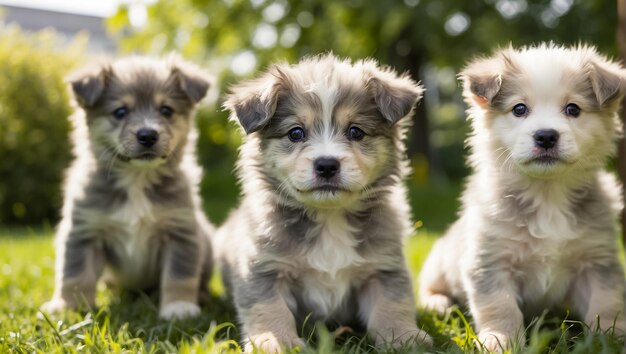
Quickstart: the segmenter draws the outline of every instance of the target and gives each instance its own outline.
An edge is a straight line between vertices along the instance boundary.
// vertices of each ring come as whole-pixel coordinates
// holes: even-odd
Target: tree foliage
[[[302,56],[331,50],[340,55],[361,58],[371,56],[394,66],[401,63],[400,57],[409,57],[411,52],[418,52],[424,59],[415,64],[460,67],[465,60],[478,52],[489,51],[496,46],[510,43],[521,45],[550,40],[561,43],[590,42],[599,46],[601,50],[615,53],[616,14],[613,3],[602,0],[497,0],[469,1],[439,0],[403,0],[377,1],[355,0],[343,1],[321,0],[288,1],[230,0],[225,1],[199,0],[166,1],[160,0],[147,8],[148,21],[143,26],[135,28],[131,25],[129,8],[123,7],[109,22],[110,28],[124,38],[122,48],[127,51],[157,52],[180,50],[184,55],[206,60],[225,60],[247,50],[253,50],[260,68],[275,60],[293,61]],[[418,77],[420,68],[410,63],[403,64]]]
[[[509,44],[524,45],[545,41],[569,44],[581,41],[593,43],[603,52],[615,54],[616,16],[613,3],[605,0],[488,0],[466,1],[444,0],[390,0],[386,1],[282,0],[275,1],[255,0],[159,0],[147,7],[147,22],[143,24],[132,21],[141,8],[134,5],[123,7],[109,21],[110,30],[120,37],[123,51],[159,54],[174,50],[204,63],[220,76],[225,88],[234,81],[276,61],[296,61],[299,57],[328,51],[354,58],[373,57],[402,71],[409,71],[413,77],[426,83],[428,91],[423,103],[418,106],[410,146],[418,179],[425,179],[431,169],[444,170],[450,175],[463,175],[462,145],[465,129],[463,109],[455,76],[465,61],[479,53],[489,52],[495,47]]]

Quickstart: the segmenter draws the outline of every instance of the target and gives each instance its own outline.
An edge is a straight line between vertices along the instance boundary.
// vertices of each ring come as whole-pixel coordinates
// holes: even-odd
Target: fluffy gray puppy
[[[75,160],[68,172],[62,220],[58,228],[56,239],[56,282],[54,296],[42,309],[52,312],[77,307],[84,301],[90,306],[95,304],[96,283],[105,269],[109,270],[113,281],[127,289],[149,289],[160,286],[160,317],[168,319],[199,315],[199,290],[204,286],[212,263],[208,235],[213,230],[201,211],[197,187],[202,173],[195,160],[194,107],[205,95],[209,86],[205,73],[174,56],[166,60],[132,57],[83,69],[70,76],[69,80],[77,105],[71,120],[74,126],[73,137]]]
[[[617,114],[619,103],[625,91],[625,72],[619,65],[598,54],[593,47],[579,46],[568,48],[545,44],[521,49],[506,48],[498,51],[492,56],[478,59],[470,63],[461,74],[473,132],[468,140],[472,150],[470,160],[473,170],[463,194],[460,218],[435,245],[422,270],[420,280],[420,303],[441,312],[454,302],[468,303],[479,333],[479,340],[489,351],[500,351],[514,343],[523,343],[524,317],[540,314],[545,309],[562,308],[565,303],[592,328],[609,329],[614,325],[617,332],[623,334],[626,327],[624,316],[625,279],[617,241],[616,214],[622,206],[620,189],[613,177],[604,170],[606,160],[614,151],[621,126]]]
[[[243,201],[217,233],[218,254],[226,281],[230,284],[249,351],[256,347],[269,352],[278,352],[282,346],[296,346],[304,343],[296,331],[308,315],[310,321],[365,325],[378,344],[401,345],[413,340],[430,344],[431,338],[416,327],[416,314],[411,280],[402,251],[402,238],[412,231],[405,188],[402,181],[408,171],[403,140],[413,107],[421,97],[423,89],[406,75],[398,76],[393,70],[380,68],[372,59],[353,63],[328,55],[306,58],[296,65],[276,64],[260,77],[235,86],[225,104],[247,135],[241,148],[238,171],[243,190]]]

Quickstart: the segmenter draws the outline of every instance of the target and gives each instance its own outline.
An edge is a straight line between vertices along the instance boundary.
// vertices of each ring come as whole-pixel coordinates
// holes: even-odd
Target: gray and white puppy
[[[402,181],[408,171],[403,140],[413,107],[421,97],[423,89],[406,75],[399,76],[390,69],[381,68],[371,59],[353,63],[328,55],[306,58],[294,65],[280,64],[273,66],[260,77],[240,84],[233,88],[225,104],[247,135],[240,151],[238,171],[243,190],[241,205],[218,231],[215,242],[225,279],[234,293],[234,300],[243,329],[247,352],[259,347],[267,352],[279,352],[282,346],[290,347],[304,344],[297,331],[307,315],[311,321],[365,325],[378,344],[400,345],[412,341],[430,344],[431,338],[416,326],[416,313],[411,280],[402,251],[402,238],[412,231],[405,188]]]
[[[199,315],[199,290],[206,285],[212,262],[208,235],[213,229],[202,213],[198,190],[201,171],[195,160],[194,108],[210,88],[205,74],[196,67],[172,55],[166,60],[132,57],[84,69],[70,76],[69,81],[77,104],[76,113],[70,118],[74,126],[73,137],[75,159],[67,175],[62,219],[56,235],[56,281],[54,296],[42,309],[52,312],[77,307],[84,301],[90,306],[94,305],[97,282],[106,266],[110,271],[114,282],[128,289],[148,289],[160,286],[160,317],[167,319]]]
[[[468,140],[472,150],[469,160],[473,170],[463,194],[460,218],[435,245],[422,270],[420,278],[420,303],[441,312],[454,302],[468,303],[479,333],[479,340],[487,350],[500,351],[513,343],[523,343],[524,316],[538,315],[545,309],[557,309],[566,304],[592,328],[609,329],[614,325],[617,332],[623,335],[626,328],[624,299],[626,286],[623,265],[618,256],[619,250],[615,225],[617,211],[622,207],[620,188],[613,177],[604,170],[606,160],[614,151],[621,127],[617,112],[626,87],[626,73],[619,65],[598,54],[594,48],[586,46],[562,47],[550,44],[518,49],[505,48],[490,56],[472,61],[461,74],[473,132]]]

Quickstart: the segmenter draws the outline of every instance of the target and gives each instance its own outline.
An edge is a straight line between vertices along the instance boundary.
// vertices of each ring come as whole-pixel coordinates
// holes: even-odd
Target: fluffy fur
[[[593,328],[607,329],[613,326],[622,334],[626,328],[624,313],[625,281],[623,267],[619,259],[615,225],[616,213],[621,207],[621,191],[613,177],[604,171],[605,162],[615,151],[616,140],[621,129],[617,114],[619,102],[625,91],[625,71],[617,64],[598,54],[594,48],[582,45],[568,48],[544,44],[520,49],[507,48],[497,51],[493,56],[473,60],[461,74],[473,132],[468,141],[471,148],[470,163],[473,170],[463,194],[460,218],[435,245],[422,270],[420,277],[420,303],[441,312],[454,302],[468,303],[479,333],[479,339],[486,349],[498,351],[515,341],[523,342],[523,318],[566,305]],[[538,132],[551,130],[555,145],[541,146]],[[517,117],[512,111],[519,104],[524,104],[528,110]],[[571,103],[581,108],[577,116],[571,109]]]
[[[423,88],[406,76],[399,76],[389,69],[382,69],[372,60],[359,61],[353,64],[330,55],[307,58],[295,65],[276,64],[260,77],[235,86],[225,104],[247,135],[240,152],[238,172],[243,189],[241,205],[217,232],[218,254],[226,281],[231,287],[249,352],[255,346],[270,352],[280,351],[280,347],[303,344],[296,330],[310,314],[309,322],[322,321],[328,324],[365,325],[378,344],[398,345],[413,340],[430,344],[431,338],[416,327],[412,285],[402,252],[402,238],[411,232],[409,209],[402,180],[408,171],[403,140],[413,107],[422,95]],[[319,166],[320,159],[336,162],[336,174],[324,178]],[[302,130],[302,140],[288,138],[295,128]]]
[[[125,288],[145,290],[160,286],[160,316],[167,319],[197,315],[200,311],[198,305],[199,291],[205,284],[212,263],[208,235],[213,229],[203,215],[197,188],[202,173],[195,161],[194,107],[206,94],[209,84],[204,74],[197,68],[175,57],[165,60],[132,57],[83,69],[70,76],[69,81],[77,104],[76,113],[72,116],[74,152],[76,158],[68,172],[62,220],[56,234],[56,282],[54,296],[42,309],[52,312],[67,308],[77,308],[84,300],[89,307],[95,304],[96,283],[105,269],[110,270],[112,281]]]

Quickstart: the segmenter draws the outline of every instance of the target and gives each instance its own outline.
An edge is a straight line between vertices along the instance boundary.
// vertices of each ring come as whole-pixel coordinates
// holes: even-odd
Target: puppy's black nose
[[[340,168],[340,163],[337,159],[333,158],[329,158],[323,157],[324,158],[319,158],[314,161],[314,168],[318,176],[327,179],[331,178],[337,174]]]
[[[140,144],[145,147],[150,147],[154,145],[158,140],[159,135],[157,131],[153,129],[145,128],[141,128],[143,129],[138,130],[136,134],[137,139]]]
[[[552,129],[546,129],[544,130],[540,130],[536,131],[533,137],[535,142],[535,145],[541,148],[549,149],[555,146],[559,138],[559,134],[556,130]]]

